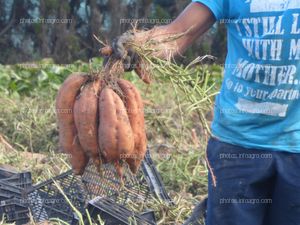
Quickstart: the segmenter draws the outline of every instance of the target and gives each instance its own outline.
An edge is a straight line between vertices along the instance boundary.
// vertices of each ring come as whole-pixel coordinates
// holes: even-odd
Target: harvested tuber
[[[99,51],[102,56],[106,56],[107,57],[112,55],[113,51],[113,50],[110,46],[106,46],[104,47],[99,50]]]
[[[146,68],[146,64],[141,61],[139,61],[136,65],[135,71],[138,75],[146,84],[150,84],[151,82],[149,71]]]
[[[127,113],[127,111],[120,97],[109,87],[105,87],[101,92],[99,102],[99,115],[100,121],[98,134],[98,138],[100,150],[104,158],[105,162],[114,163],[117,171],[120,177],[122,177],[122,170],[120,164],[124,156],[132,154],[134,149],[134,137],[133,133]]]
[[[144,112],[144,108],[142,99],[139,92],[135,86],[130,82],[126,80],[118,79],[118,84],[121,90],[124,103],[126,107],[128,116],[134,136],[134,150],[132,155],[128,155],[126,159],[130,169],[135,174],[139,168],[141,163],[144,158],[147,148],[147,142],[145,129]]]
[[[60,88],[56,100],[56,110],[59,132],[59,147],[61,151],[67,153],[71,155],[71,160],[70,160],[73,170],[75,174],[83,174],[84,169],[88,162],[88,158],[82,149],[77,139],[77,132],[74,120],[73,111],[74,103],[82,85],[88,80],[88,76],[82,73],[73,73],[66,79]]]
[[[83,149],[88,156],[93,159],[93,162],[99,167],[101,163],[101,158],[99,157],[98,136],[98,125],[99,121],[98,116],[98,101],[101,88],[101,82],[98,78],[97,80],[91,82],[85,85],[82,90],[80,95],[77,98],[74,105],[74,117],[80,143]]]

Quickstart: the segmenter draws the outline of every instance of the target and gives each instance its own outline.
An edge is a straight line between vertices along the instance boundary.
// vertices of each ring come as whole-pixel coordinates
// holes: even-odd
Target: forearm
[[[168,25],[156,27],[150,30],[137,33],[136,38],[137,43],[144,43],[150,40],[156,44],[153,44],[154,54],[159,57],[164,58],[169,58],[182,53],[200,36],[208,30],[212,26],[215,21],[215,18],[207,7],[201,4],[197,3],[191,3],[181,14],[178,18]],[[174,39],[171,40],[170,41],[170,37],[174,37]],[[168,41],[164,40],[168,39]]]

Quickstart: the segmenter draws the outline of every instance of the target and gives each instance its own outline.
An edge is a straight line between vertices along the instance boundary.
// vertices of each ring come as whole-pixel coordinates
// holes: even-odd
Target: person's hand
[[[113,57],[114,57],[119,60],[122,60],[123,62],[125,72],[126,71],[131,71],[135,69],[138,61],[138,56],[132,48],[128,47],[128,43],[133,41],[134,39],[134,34],[131,32],[129,31],[122,34],[122,35],[114,39],[112,43]]]
[[[135,70],[135,71],[138,75],[145,83],[150,84],[151,81],[150,76],[145,64],[143,64],[141,59],[138,55],[133,49],[129,47],[128,43],[133,42],[134,40],[134,34],[129,31],[124,33],[120,36],[114,39],[111,46],[107,46],[101,49],[100,50],[101,55],[104,56],[103,66],[105,67],[107,64],[111,59],[122,60],[123,64],[124,71],[130,71]]]

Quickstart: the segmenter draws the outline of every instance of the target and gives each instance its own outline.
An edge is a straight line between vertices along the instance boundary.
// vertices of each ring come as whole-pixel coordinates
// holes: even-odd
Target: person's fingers
[[[139,57],[137,53],[133,51],[132,50],[131,59],[131,69],[134,70],[136,68],[139,61]]]
[[[123,59],[124,70],[126,71],[130,71],[134,70],[137,66],[139,60],[139,56],[133,51],[128,51],[128,52],[127,56]]]
[[[124,48],[124,44],[121,38],[119,37],[115,39],[114,39],[112,43],[113,53],[114,51],[114,56],[118,59],[122,59],[126,54],[126,49]]]
[[[134,36],[132,32],[125,32],[125,33],[118,37],[114,39],[112,43],[112,47],[114,52],[115,57],[118,59],[124,59],[126,57],[127,53],[127,51],[124,45],[129,42],[133,40]]]
[[[131,70],[132,65],[131,62],[131,58],[128,54],[123,60],[123,64],[125,72],[126,71],[131,71],[132,69]]]
[[[122,35],[114,39],[112,43],[113,55],[115,59],[122,59],[123,64],[125,72],[126,71],[132,71],[135,67],[137,65],[135,65],[138,58],[137,54],[131,49],[126,49],[125,45],[129,42],[132,41],[134,36],[133,35],[131,32],[127,32]]]

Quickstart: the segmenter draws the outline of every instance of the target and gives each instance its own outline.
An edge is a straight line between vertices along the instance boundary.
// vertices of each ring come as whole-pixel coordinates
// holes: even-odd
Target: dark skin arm
[[[156,55],[162,58],[167,58],[183,53],[192,43],[209,29],[216,21],[214,16],[210,10],[204,5],[200,3],[190,3],[180,15],[171,23],[167,25],[163,26],[156,27],[148,31],[144,31],[137,34],[136,39],[137,42],[143,43],[149,38],[159,41],[164,39],[169,36],[174,35],[181,34],[186,32],[186,34],[174,41],[166,43],[162,43],[155,47],[155,48],[160,50]]]

